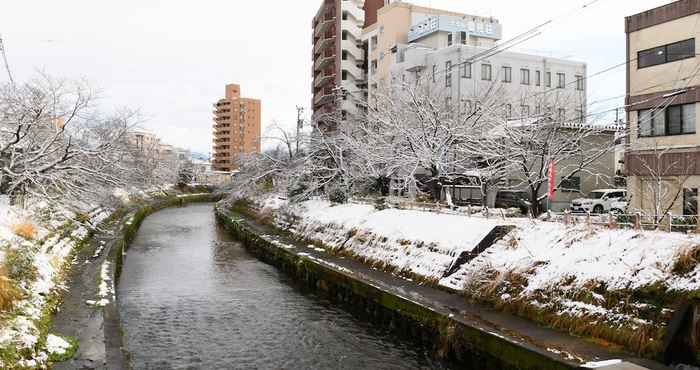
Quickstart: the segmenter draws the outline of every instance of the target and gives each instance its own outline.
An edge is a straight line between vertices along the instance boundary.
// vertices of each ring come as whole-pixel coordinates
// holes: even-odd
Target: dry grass
[[[37,231],[35,225],[29,222],[25,221],[12,225],[11,228],[14,234],[24,238],[28,240],[34,240],[36,236]]]
[[[16,302],[21,298],[21,294],[20,290],[16,287],[13,281],[8,277],[4,268],[0,268],[0,312],[6,312],[14,307],[15,302]]]
[[[700,245],[694,245],[694,246],[687,248],[680,253],[673,267],[673,273],[680,275],[687,274],[695,270],[695,269],[700,263]]]

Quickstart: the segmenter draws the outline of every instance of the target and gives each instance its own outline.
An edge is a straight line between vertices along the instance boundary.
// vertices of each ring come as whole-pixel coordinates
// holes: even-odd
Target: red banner
[[[554,197],[555,189],[555,165],[553,161],[550,161],[549,164],[548,172],[549,186],[548,197],[551,201]]]

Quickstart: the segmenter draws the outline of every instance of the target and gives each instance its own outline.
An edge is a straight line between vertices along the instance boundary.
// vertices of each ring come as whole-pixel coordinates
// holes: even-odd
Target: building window
[[[461,64],[461,77],[470,79],[472,76],[472,67],[471,63],[466,63],[466,62]]]
[[[372,60],[370,66],[370,71],[372,75],[376,74],[377,69],[378,65],[376,58],[375,60]]]
[[[580,192],[581,188],[581,178],[579,177],[568,177],[562,179],[559,187],[561,191],[566,192]]]
[[[452,98],[450,97],[446,97],[445,100],[445,107],[449,109],[450,107],[451,109],[452,103]]]
[[[469,100],[462,100],[463,110],[466,113],[471,113],[472,111],[472,102]]]
[[[561,89],[565,88],[566,84],[566,77],[564,73],[557,73],[558,81],[557,88],[561,88]]]
[[[530,85],[530,70],[526,69],[521,69],[521,84],[526,85]]]
[[[512,105],[510,104],[506,104],[505,107],[505,117],[506,119],[510,119],[512,115]]]
[[[341,74],[342,78],[343,81],[347,80],[347,76],[348,72],[346,70],[342,70]]]
[[[690,58],[695,57],[695,38],[686,40],[638,52],[638,69],[644,68]]]
[[[432,68],[432,80],[434,84],[436,82],[437,66],[438,65],[433,65]]]
[[[502,66],[503,76],[502,82],[506,83],[510,83],[512,80],[512,68],[510,67],[504,66],[503,68]]]
[[[690,104],[671,106],[665,109],[651,109],[638,111],[638,137],[648,137],[693,134],[696,132],[696,112],[695,103]]]
[[[698,188],[692,188],[690,189],[684,189],[683,196],[683,215],[690,216],[698,216]]]
[[[541,86],[541,71],[535,71],[535,85],[537,86]]]
[[[481,79],[485,81],[491,81],[492,79],[492,66],[489,64],[482,64],[481,67]]]
[[[562,122],[566,119],[566,109],[562,108],[558,109],[558,119],[561,123]]]
[[[347,11],[343,11],[342,14],[342,20],[348,20],[348,13]]]
[[[342,53],[342,57],[341,55],[342,60],[347,60],[348,56],[348,52],[347,50],[343,50]]]
[[[533,114],[537,115],[540,115],[541,113],[541,104],[540,106],[539,104],[535,106],[535,113]]]
[[[577,120],[582,123],[584,122],[583,110],[581,109],[577,109],[575,110],[576,118]]]
[[[348,31],[344,30],[343,30],[341,34],[342,41],[343,40],[347,40],[348,38],[348,33],[349,35]]]
[[[467,43],[467,32],[463,31],[461,31],[460,34],[460,40],[461,44],[466,45]]]
[[[445,68],[446,72],[445,77],[445,86],[447,87],[451,87],[452,83],[452,63],[451,61],[447,61],[445,64]]]
[[[522,105],[521,108],[521,117],[525,118],[529,117],[530,113],[530,107],[527,105]]]
[[[551,72],[546,72],[545,75],[545,86],[547,87],[551,87],[552,85],[552,76]]]
[[[378,37],[376,36],[372,36],[370,40],[370,50],[373,51],[377,49],[378,39]],[[345,40],[346,40],[346,38],[342,38]],[[343,31],[344,33],[347,31]]]
[[[576,89],[579,91],[584,91],[584,86],[585,88],[584,81],[584,77],[580,75],[577,75],[575,76],[576,80]]]
[[[453,45],[453,33],[448,33],[447,38],[447,45],[448,47]]]

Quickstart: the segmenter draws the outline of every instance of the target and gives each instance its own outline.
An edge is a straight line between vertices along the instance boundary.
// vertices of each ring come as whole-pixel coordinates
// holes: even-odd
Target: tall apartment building
[[[213,170],[229,172],[239,168],[241,159],[245,154],[260,153],[261,119],[261,101],[256,99],[242,98],[240,86],[236,84],[228,84],[225,89],[225,97],[214,104],[213,145],[213,155],[212,166]]]
[[[364,91],[366,63],[365,52],[361,39],[361,35],[365,20],[364,0],[323,0],[321,5],[312,23],[313,32],[312,37],[313,50],[312,55],[312,74],[313,78],[312,85],[313,98],[312,102],[314,122],[322,121],[323,115],[335,112],[339,108],[344,114],[351,113],[357,113],[359,108],[352,99],[340,99],[345,94],[354,94],[363,97]],[[340,95],[341,89],[346,93]]]
[[[700,28],[700,0],[681,0],[625,18],[628,58],[627,71],[626,100],[628,124],[628,145],[625,161],[631,210],[639,210],[651,215],[664,216],[667,210],[675,214],[698,215],[697,197],[700,186],[700,136],[696,130],[700,98],[700,59],[696,51]]]
[[[455,36],[462,36],[468,45],[486,47],[492,47],[501,37],[502,29],[497,19],[476,16],[444,10],[423,7],[404,2],[392,2],[386,1],[379,9],[368,9],[368,17],[373,21],[367,23],[362,35],[363,40],[368,46],[368,96],[372,95],[378,86],[390,84],[391,69],[396,62],[398,49],[403,45],[418,43],[427,43],[437,48],[448,46],[446,33],[451,33]],[[456,44],[458,39],[451,40]]]

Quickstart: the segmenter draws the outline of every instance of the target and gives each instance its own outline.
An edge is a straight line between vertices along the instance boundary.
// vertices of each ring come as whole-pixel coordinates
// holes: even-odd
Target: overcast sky
[[[4,37],[10,63],[16,80],[27,80],[40,69],[58,77],[85,78],[102,91],[101,104],[105,110],[123,106],[140,108],[148,120],[145,125],[169,143],[208,154],[211,146],[212,104],[222,96],[226,82],[241,83],[243,96],[262,99],[263,127],[274,121],[293,128],[296,115],[295,105],[309,107],[311,98],[311,20],[322,0],[231,1],[211,0],[136,0],[102,1],[4,0],[0,17],[0,32]],[[504,40],[552,18],[559,20],[534,39],[522,45],[518,49],[556,57],[569,57],[587,62],[590,74],[625,61],[624,16],[671,2],[662,0],[600,0],[584,11],[581,7],[592,0],[542,0],[524,1],[502,0],[468,1],[444,0],[413,0],[415,4],[498,18],[504,27]],[[625,75],[623,67],[591,80],[589,84],[589,102],[625,94]],[[601,111],[621,104],[619,100],[589,107],[589,112]],[[7,82],[7,76],[0,70],[0,82]]]

